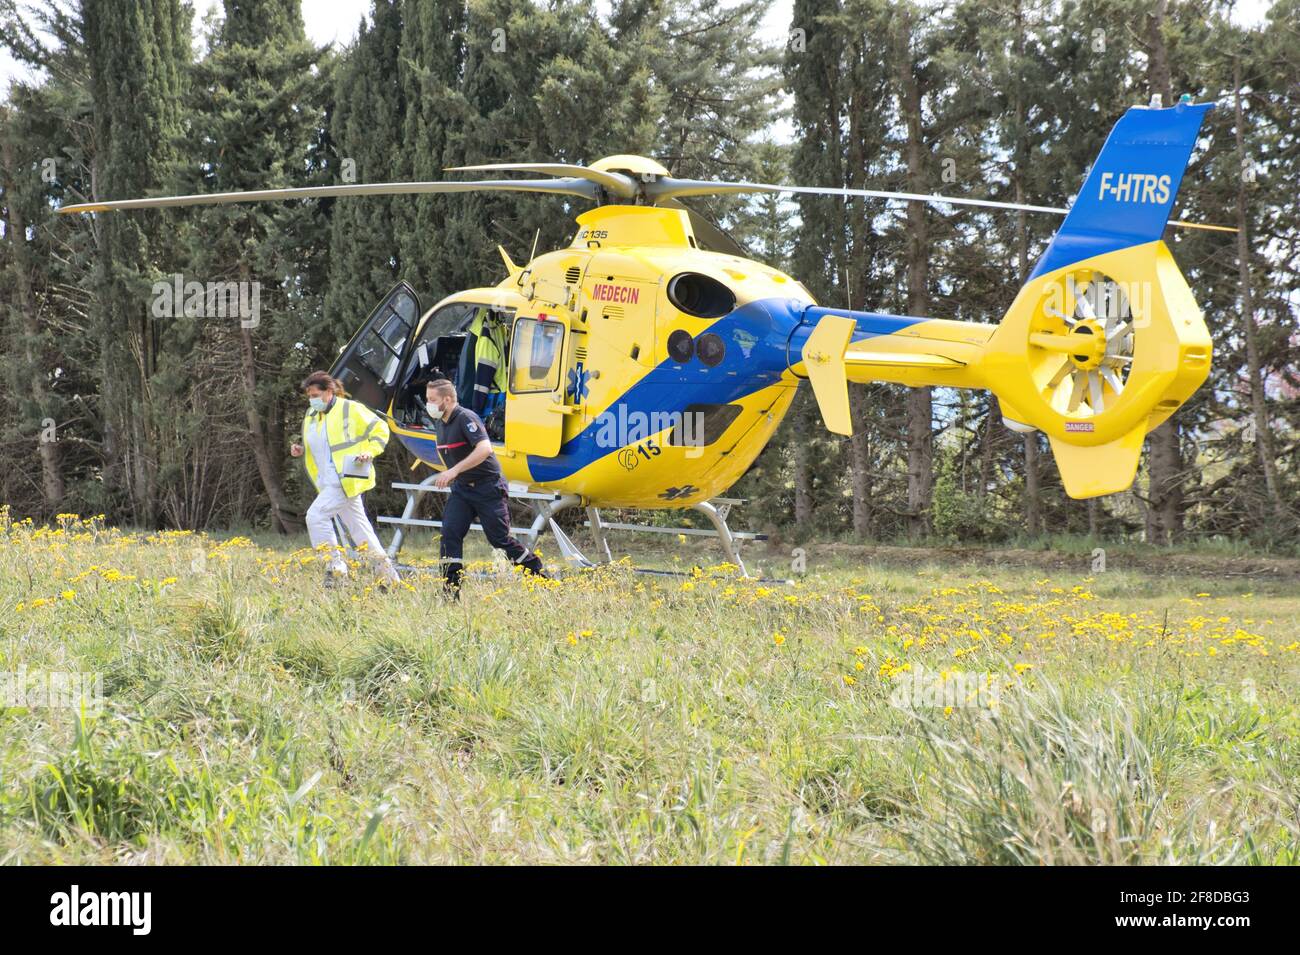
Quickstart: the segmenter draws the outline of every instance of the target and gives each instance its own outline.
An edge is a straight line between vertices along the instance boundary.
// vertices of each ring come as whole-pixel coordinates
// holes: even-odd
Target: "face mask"
[[[309,400],[309,404],[313,411],[320,412],[326,411],[327,403],[325,399],[318,397],[311,397]]]
[[[443,412],[437,405],[432,402],[426,402],[426,409],[430,417],[436,420],[443,420]]]

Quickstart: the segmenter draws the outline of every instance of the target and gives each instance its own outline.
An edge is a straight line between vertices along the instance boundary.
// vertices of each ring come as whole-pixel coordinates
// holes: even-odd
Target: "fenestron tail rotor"
[[[1067,491],[1074,498],[1118,492],[1131,485],[1146,434],[1169,417],[1204,382],[1210,368],[1211,340],[1192,293],[1164,242],[1156,241],[1099,255],[1028,281],[987,343],[983,365],[988,386],[997,394],[1006,423],[1017,431],[1038,429],[1048,436]]]
[[[1088,268],[1064,277],[1062,302],[1043,305],[1044,316],[1056,326],[1031,333],[1030,343],[1045,356],[1040,361],[1051,373],[1043,389],[1044,400],[1059,414],[1080,418],[1099,414],[1123,394],[1134,353],[1133,317],[1127,292],[1121,284],[1109,277]]]

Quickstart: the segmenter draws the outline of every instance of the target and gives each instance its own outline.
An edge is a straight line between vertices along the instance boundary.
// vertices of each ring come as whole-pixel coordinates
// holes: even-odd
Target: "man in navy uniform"
[[[447,468],[434,479],[437,488],[451,487],[443,516],[441,552],[446,589],[454,596],[459,596],[462,572],[463,540],[476,517],[490,544],[504,551],[513,562],[523,566],[527,572],[545,577],[540,559],[511,535],[508,508],[508,487],[482,421],[474,412],[458,403],[455,386],[448,379],[433,379],[426,384],[426,410],[434,420],[438,451]]]

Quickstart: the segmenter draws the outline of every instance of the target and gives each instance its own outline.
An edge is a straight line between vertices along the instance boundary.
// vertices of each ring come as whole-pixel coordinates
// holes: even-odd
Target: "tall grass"
[[[462,604],[446,604],[431,576],[387,595],[358,580],[337,591],[322,591],[314,554],[188,537],[56,534],[11,527],[0,542],[0,670],[102,672],[103,712],[46,706],[0,705],[0,862],[380,863],[453,862],[1108,864],[1296,862],[1300,821],[1295,785],[1300,759],[1293,691],[1300,662],[1295,595],[1217,595],[1167,577],[1145,590],[1136,570],[1109,577],[933,566],[907,569],[812,562],[810,575],[786,586],[736,580],[723,566],[682,578],[645,578],[619,565],[541,585],[479,565]],[[899,707],[892,699],[911,665],[988,676],[1000,691],[993,705]]]

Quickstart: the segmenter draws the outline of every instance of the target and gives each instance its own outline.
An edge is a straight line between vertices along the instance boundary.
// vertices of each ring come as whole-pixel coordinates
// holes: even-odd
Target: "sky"
[[[318,44],[329,43],[346,44],[355,36],[361,19],[371,8],[371,0],[303,0],[302,7],[305,26],[310,38]],[[764,40],[780,40],[788,30],[793,0],[772,0],[765,22]],[[1235,19],[1243,23],[1263,22],[1265,12],[1271,5],[1271,0],[1238,0]],[[0,50],[0,100],[6,92],[11,79],[28,77],[28,72],[5,52]],[[193,0],[196,25],[201,22],[205,14],[220,6],[220,0]],[[30,0],[19,0],[23,7],[30,6]],[[66,5],[71,0],[59,0]]]

